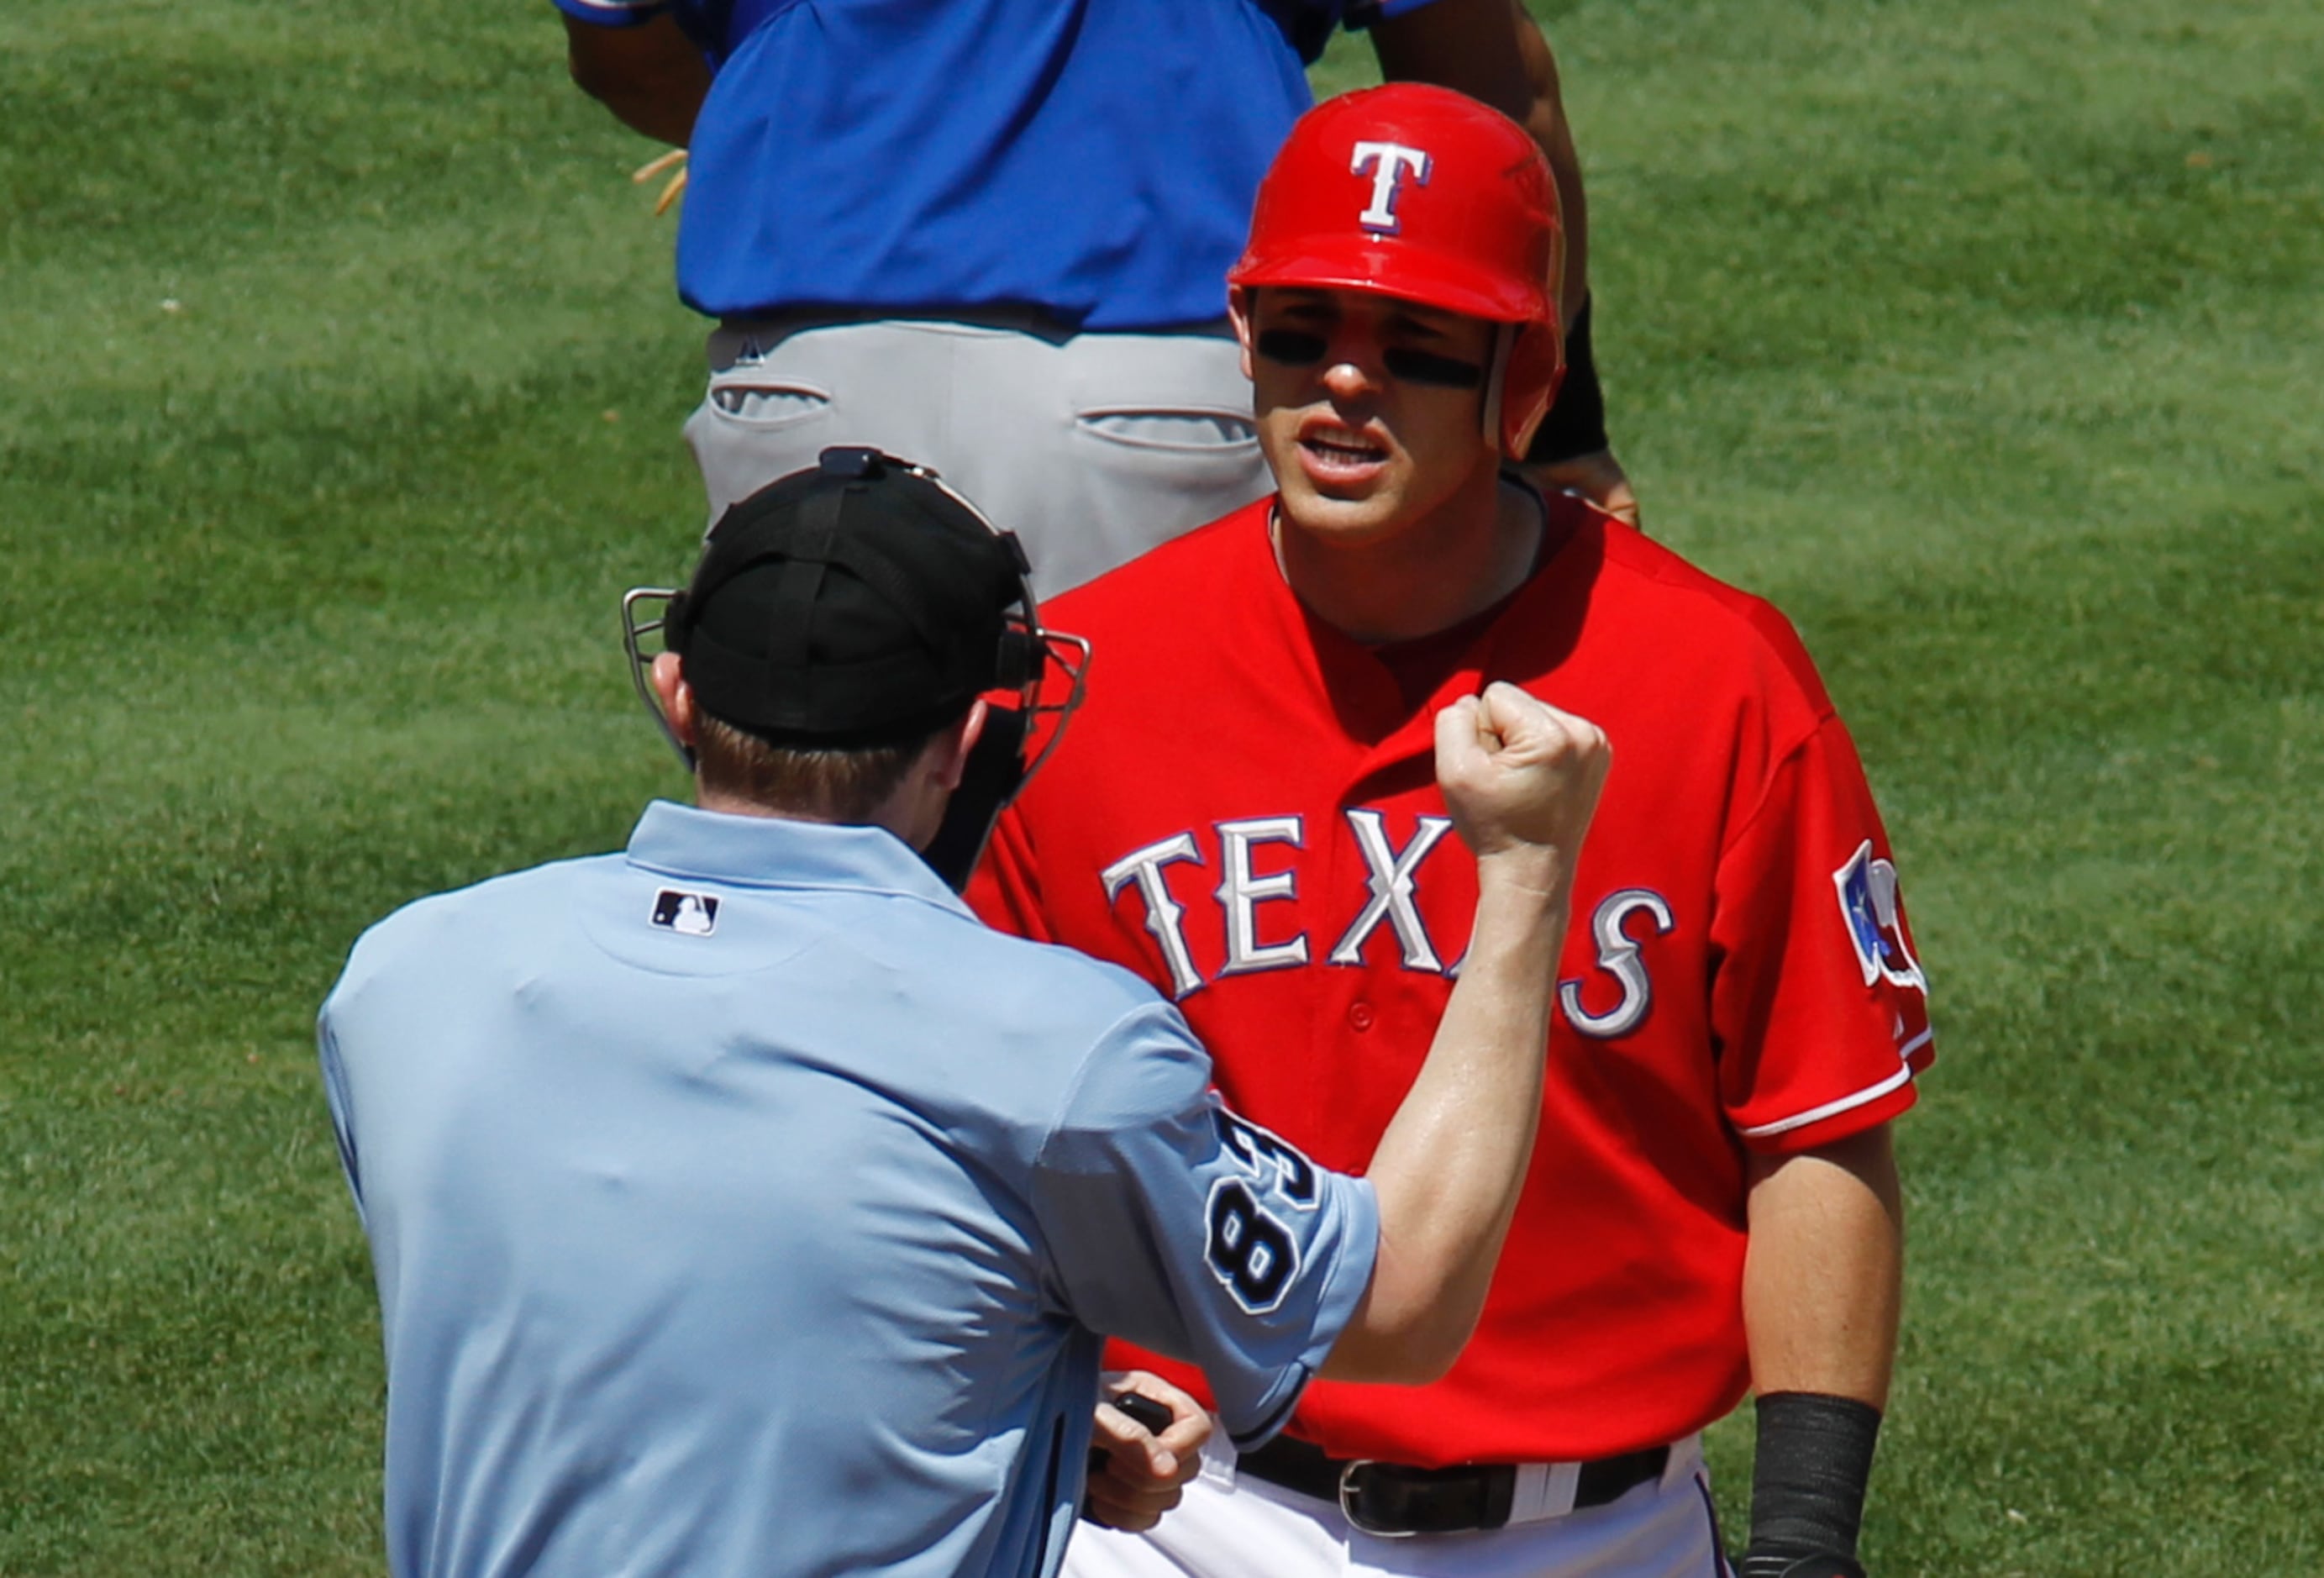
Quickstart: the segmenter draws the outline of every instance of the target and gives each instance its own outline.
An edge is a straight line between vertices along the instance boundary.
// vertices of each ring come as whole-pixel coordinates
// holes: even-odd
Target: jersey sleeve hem
[[[1239,1453],[1250,1453],[1267,1444],[1288,1424],[1312,1377],[1312,1371],[1303,1365],[1299,1367],[1290,1384],[1285,1387],[1274,1405],[1256,1425],[1246,1430],[1229,1429],[1229,1441]]]
[[[667,11],[669,7],[668,0],[553,0],[553,4],[562,14],[577,21],[599,26],[616,28],[639,25]]]
[[[1840,1098],[1775,1121],[1739,1129],[1737,1133],[1755,1150],[1789,1152],[1815,1149],[1874,1127],[1907,1111],[1917,1101],[1916,1074],[1927,1062],[1932,1032],[1927,1031],[1899,1051],[1904,1061],[1894,1075]]]
[[[1379,1249],[1379,1218],[1376,1195],[1369,1178],[1350,1175],[1341,1180],[1347,1190],[1344,1205],[1360,1222],[1351,1224],[1347,1250],[1339,1257],[1311,1324],[1309,1343],[1297,1361],[1279,1372],[1277,1380],[1249,1412],[1257,1416],[1251,1422],[1225,1417],[1226,1398],[1217,1398],[1230,1440],[1239,1451],[1252,1451],[1270,1439],[1288,1423],[1307,1386],[1336,1344],[1370,1285]],[[1220,1389],[1213,1377],[1213,1394]]]

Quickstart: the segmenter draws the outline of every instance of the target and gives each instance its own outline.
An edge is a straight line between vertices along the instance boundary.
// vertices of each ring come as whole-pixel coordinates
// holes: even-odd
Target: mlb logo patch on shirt
[[[658,892],[650,919],[652,925],[688,936],[709,936],[715,927],[720,900],[714,895],[664,888]]]

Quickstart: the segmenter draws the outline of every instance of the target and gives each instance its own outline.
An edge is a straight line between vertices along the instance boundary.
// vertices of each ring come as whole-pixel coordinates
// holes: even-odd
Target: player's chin
[[[1357,547],[1388,534],[1399,514],[1398,491],[1386,484],[1359,488],[1318,488],[1302,479],[1296,485],[1286,480],[1281,490],[1282,511],[1290,525],[1320,540]]]

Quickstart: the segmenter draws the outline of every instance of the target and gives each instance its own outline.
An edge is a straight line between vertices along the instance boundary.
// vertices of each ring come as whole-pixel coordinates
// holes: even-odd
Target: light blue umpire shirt
[[[1204,1365],[1231,1435],[1253,1445],[1283,1422],[1369,1282],[1379,1224],[1370,1186],[1324,1170],[1219,1106],[1204,1054],[1174,1009],[1122,970],[987,930],[902,843],[884,831],[725,815],[655,802],[622,854],[554,863],[410,904],[363,936],[320,1016],[321,1065],[345,1166],[374,1253],[388,1367],[385,1513],[392,1571],[412,1575],[1050,1574],[1058,1567],[1082,1487],[1102,1331]]]

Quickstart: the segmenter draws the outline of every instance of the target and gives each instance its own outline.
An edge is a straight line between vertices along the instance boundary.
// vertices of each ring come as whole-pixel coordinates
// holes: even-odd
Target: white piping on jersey
[[[1875,1101],[1909,1081],[1914,1075],[1908,1062],[1897,1073],[1863,1090],[1796,1115],[1767,1124],[1745,1128],[1738,1131],[1744,1138],[1762,1138],[1787,1132]],[[1926,1032],[1900,1051],[1900,1057],[1907,1057],[1930,1038],[1930,1032]]]
[[[626,14],[641,11],[662,9],[665,0],[578,0],[579,4],[590,9],[609,13]]]

